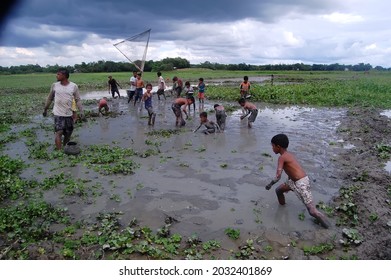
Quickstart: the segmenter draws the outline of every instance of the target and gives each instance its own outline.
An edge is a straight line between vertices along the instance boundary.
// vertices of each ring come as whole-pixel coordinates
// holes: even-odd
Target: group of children
[[[186,98],[181,98],[180,95],[183,89],[177,85],[182,83],[180,79],[173,77],[174,84],[173,88],[177,94],[177,96],[172,105],[172,109],[176,117],[176,126],[184,126],[186,123],[182,116],[182,112],[188,117],[186,106],[190,112],[191,104],[193,104],[193,108],[195,112],[194,88],[190,84],[190,82],[186,82],[183,91],[185,94]],[[257,107],[246,99],[250,97],[250,83],[248,80],[248,76],[244,76],[243,82],[240,85],[240,96],[239,103],[243,109],[243,114],[240,119],[242,120],[248,116],[248,126],[250,129],[257,116],[258,112]],[[224,131],[225,127],[226,114],[223,106],[215,103],[214,107],[216,114],[216,123],[207,119],[207,113],[202,111],[200,114],[200,126],[194,131],[197,131],[203,124],[206,128],[203,133],[207,134],[218,131],[220,132]],[[204,79],[200,77],[198,87],[198,96],[200,107],[203,111],[205,96],[205,86]]]
[[[172,109],[176,118],[176,126],[184,126],[186,122],[183,117],[182,113],[186,114],[186,120],[188,116],[187,110],[191,111],[191,104],[195,113],[195,106],[194,89],[187,80],[184,87],[181,79],[174,75],[173,80],[173,91],[176,93],[176,97],[172,104]],[[130,89],[128,92],[128,103],[134,98],[134,106],[139,102],[143,101],[146,109],[149,115],[148,125],[154,126],[156,114],[153,109],[152,102],[152,84],[148,83],[145,87],[146,91],[143,94],[144,82],[141,77],[141,73],[133,70],[133,74],[130,80]],[[239,103],[243,109],[243,115],[239,118],[242,120],[248,116],[248,126],[250,129],[257,116],[258,112],[257,107],[246,99],[250,96],[250,83],[248,80],[248,76],[244,76],[243,82],[240,85],[240,96]],[[222,105],[217,104],[213,105],[216,113],[216,123],[207,119],[207,113],[202,111],[200,114],[200,126],[194,131],[197,131],[203,124],[206,128],[203,133],[209,133],[218,131],[223,132],[225,128],[225,121],[227,116]],[[206,86],[203,78],[199,78],[198,89],[198,99],[201,111],[204,107],[205,93]],[[158,89],[156,93],[159,100],[162,95],[166,99],[165,91],[166,85],[161,73],[162,72],[158,72]],[[119,83],[109,75],[108,87],[114,99],[116,92],[120,98],[118,89]],[[106,114],[110,111],[106,96],[99,101],[98,109],[100,114]],[[182,91],[185,97],[181,97]]]
[[[314,204],[310,188],[310,183],[309,178],[292,153],[287,150],[289,143],[288,137],[284,134],[277,134],[271,140],[272,149],[275,154],[280,154],[278,161],[276,175],[274,179],[266,186],[266,190],[268,190],[281,179],[282,170],[288,175],[288,180],[275,189],[279,204],[284,205],[285,201],[284,193],[293,191],[304,204],[310,215],[314,217],[323,227],[328,228],[329,224],[325,216],[318,210]],[[184,89],[181,78],[173,77],[173,89],[176,93],[176,97],[171,106],[176,118],[176,126],[184,126],[186,123],[182,115],[182,111],[188,119],[187,108],[190,113],[190,107],[193,103],[194,112],[195,110],[194,88],[186,81]],[[192,132],[197,132],[202,126],[206,126],[202,133],[207,134],[224,131],[227,116],[224,106],[216,103],[214,106],[216,122],[209,120],[207,112],[203,111],[199,113],[200,119],[200,125]],[[240,85],[240,96],[239,103],[243,109],[243,113],[240,119],[248,118],[248,126],[250,129],[258,114],[258,110],[256,106],[247,100],[250,96],[250,83],[246,75]],[[149,83],[145,86],[146,92],[142,94],[143,83],[141,79],[141,74],[136,73],[136,79],[135,83],[136,93],[135,104],[139,99],[144,101],[144,105],[149,115],[148,125],[154,125],[156,114],[153,109],[152,104],[152,84]],[[200,104],[203,110],[205,95],[205,84],[203,78],[200,77],[198,87],[198,97]],[[164,90],[166,87],[160,72],[158,72],[158,99],[162,94],[166,100]],[[107,99],[103,98],[99,103],[99,111],[104,110],[107,114],[108,110]],[[138,96],[137,89],[141,89],[141,96]],[[185,97],[180,97],[183,90]]]

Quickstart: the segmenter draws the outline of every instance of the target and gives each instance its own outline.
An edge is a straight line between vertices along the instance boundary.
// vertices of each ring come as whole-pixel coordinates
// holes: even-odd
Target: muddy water
[[[149,136],[149,140],[159,143],[160,154],[144,158],[136,157],[135,161],[141,165],[133,175],[122,175],[104,176],[83,166],[56,169],[53,173],[63,171],[75,177],[89,180],[90,184],[100,184],[100,195],[85,200],[66,198],[54,190],[45,193],[45,199],[60,206],[66,206],[75,217],[93,221],[98,212],[121,211],[124,226],[135,216],[142,225],[158,228],[164,224],[164,218],[170,216],[179,221],[173,225],[172,230],[184,235],[196,234],[202,238],[212,238],[221,239],[226,228],[238,228],[244,233],[254,233],[260,230],[271,230],[276,229],[280,232],[300,231],[320,228],[306,212],[305,207],[292,192],[286,195],[286,206],[278,206],[274,188],[268,192],[264,187],[274,177],[278,156],[271,151],[270,138],[277,133],[286,133],[290,139],[289,150],[295,153],[312,180],[312,190],[315,202],[323,201],[327,203],[338,190],[340,183],[336,178],[332,160],[336,152],[344,146],[337,141],[336,130],[341,116],[346,112],[341,109],[286,107],[256,104],[260,110],[252,129],[248,129],[246,120],[240,121],[241,108],[228,115],[225,132],[205,136],[201,131],[193,133],[199,122],[199,108],[191,112],[191,118],[179,133],[168,138]],[[157,116],[154,128],[147,126],[147,112],[127,103],[125,98],[110,101],[111,108],[115,107],[121,113],[115,118],[102,117],[86,122],[74,132],[73,139],[78,142],[82,150],[92,144],[107,144],[133,148],[139,152],[155,148],[145,143],[149,131],[163,129],[175,129],[175,118],[171,108],[172,97],[159,102],[155,96],[154,105]],[[14,143],[7,146],[7,153],[28,160],[28,148],[20,143]],[[33,120],[32,126],[42,125],[50,126],[53,119],[36,116]],[[25,172],[24,176],[28,177],[43,178],[47,173],[41,174],[32,167]],[[43,141],[51,141],[53,136],[51,132],[42,130],[38,134]],[[83,99],[99,98],[108,92],[84,93]],[[215,101],[207,101],[203,110],[210,112]],[[50,170],[50,165],[40,162],[44,170]],[[298,218],[300,213],[305,213],[304,222]],[[209,118],[214,120],[214,114],[209,112]],[[91,110],[98,110],[93,105]]]

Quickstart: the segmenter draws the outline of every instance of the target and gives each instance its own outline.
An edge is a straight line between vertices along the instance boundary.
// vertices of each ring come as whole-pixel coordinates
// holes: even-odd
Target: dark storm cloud
[[[16,0],[2,0],[0,4],[0,38],[2,34],[4,29],[3,26],[10,17],[12,17],[14,10],[15,6],[17,6],[20,1]]]
[[[142,1],[124,0],[111,1],[107,0],[85,0],[81,1],[65,0],[25,0],[19,2],[6,27],[1,43],[2,45],[24,47],[44,45],[48,42],[67,43],[71,44],[76,42],[91,33],[97,34],[102,37],[111,39],[127,37],[149,28],[153,29],[154,40],[175,40],[184,35],[174,31],[180,29],[180,25],[186,23],[223,23],[230,24],[238,20],[249,18],[263,22],[274,22],[290,13],[303,14],[312,14],[325,13],[331,8],[336,6],[337,1],[324,0],[320,1],[295,0],[270,0],[264,1],[244,0],[240,1],[230,0],[207,1],[203,0],[194,1],[172,0],[161,1],[155,0],[146,0]],[[43,25],[59,27],[54,30],[45,30],[39,27]],[[72,32],[73,36],[60,36],[63,31]]]

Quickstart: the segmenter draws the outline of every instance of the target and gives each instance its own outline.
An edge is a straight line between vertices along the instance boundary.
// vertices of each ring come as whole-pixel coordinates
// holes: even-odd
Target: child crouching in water
[[[98,110],[100,114],[105,115],[109,112],[109,108],[108,104],[107,99],[108,98],[104,97],[99,101],[98,106]]]
[[[207,117],[207,112],[201,112],[200,115],[200,125],[192,132],[196,132],[203,124],[206,128],[203,132],[205,134],[215,133],[217,129],[220,133],[220,129],[218,125],[212,121],[209,121]]]
[[[324,215],[320,212],[319,212],[314,204],[310,188],[310,183],[309,178],[292,153],[288,152],[287,150],[289,143],[288,137],[284,134],[277,134],[271,139],[272,149],[275,154],[280,154],[275,178],[266,186],[266,190],[268,190],[276,183],[280,180],[282,172],[283,170],[288,176],[288,180],[275,189],[280,206],[285,204],[285,198],[284,193],[291,191],[294,191],[297,196],[305,205],[310,215],[317,219],[324,228],[328,228],[329,224]]]

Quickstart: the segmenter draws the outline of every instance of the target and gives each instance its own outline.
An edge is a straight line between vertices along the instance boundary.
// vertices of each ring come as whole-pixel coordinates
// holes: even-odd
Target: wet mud
[[[209,112],[209,119],[214,120],[213,105],[216,101],[208,100],[203,108],[196,106],[196,113],[192,110],[184,128],[175,128],[175,117],[171,109],[172,96],[159,102],[155,96],[153,105],[157,114],[154,127],[148,126],[147,112],[138,103],[135,107],[124,98],[109,100],[110,109],[116,114],[91,119],[83,123],[75,130],[72,139],[79,144],[81,151],[94,144],[106,144],[134,149],[141,152],[151,149],[157,152],[149,156],[134,158],[140,167],[131,175],[103,175],[80,166],[56,170],[101,186],[100,195],[84,200],[63,197],[55,189],[45,193],[45,200],[59,206],[66,206],[75,220],[94,221],[100,212],[122,212],[121,221],[126,224],[135,217],[143,225],[153,228],[159,228],[166,217],[175,218],[171,230],[184,236],[196,234],[203,240],[216,239],[222,242],[221,258],[227,258],[231,249],[236,249],[248,239],[254,239],[258,247],[273,246],[272,259],[309,259],[297,245],[327,242],[340,235],[341,229],[335,226],[329,229],[322,229],[307,212],[305,207],[292,192],[286,195],[287,204],[282,207],[278,204],[274,189],[267,191],[264,186],[274,177],[278,157],[271,149],[270,139],[277,133],[286,133],[290,140],[289,150],[295,154],[310,177],[314,202],[333,203],[340,187],[354,181],[354,173],[362,168],[367,169],[369,156],[363,162],[356,153],[371,144],[363,141],[362,137],[340,132],[342,125],[360,129],[362,120],[358,118],[354,124],[351,119],[353,115],[346,109],[329,108],[287,107],[256,103],[260,111],[252,129],[248,129],[246,120],[240,120],[241,111],[239,107],[228,115],[225,132],[206,135],[201,132],[192,133],[199,123],[198,113],[203,110]],[[8,144],[5,153],[20,157],[28,162],[28,149],[21,143]],[[228,228],[240,229],[241,234],[238,240],[232,242],[223,231]],[[166,137],[147,134],[152,131],[177,129],[178,133]],[[33,119],[32,126],[49,126],[53,121],[49,118],[43,119],[38,116]],[[362,200],[364,206],[378,194],[373,192],[373,187],[369,187]],[[27,178],[40,178],[40,173],[31,166],[22,175]],[[366,112],[380,120],[390,127],[389,119],[378,112]],[[102,97],[106,92],[84,93],[82,99],[92,99]],[[385,169],[374,168],[381,179],[389,183]],[[363,258],[369,258],[364,245],[354,253]],[[42,131],[38,134],[43,141],[53,136],[49,131]],[[384,219],[390,218],[390,207],[384,209]],[[389,245],[389,238],[383,233],[382,245]],[[97,111],[96,105],[87,105],[86,109]],[[368,232],[371,225],[363,225]],[[225,105],[239,105],[234,103],[221,103]],[[376,208],[376,201],[369,206]],[[335,224],[334,218],[330,218],[330,223]],[[376,238],[374,233],[367,238]],[[377,166],[382,164],[376,159]],[[151,147],[150,142],[157,144]]]

